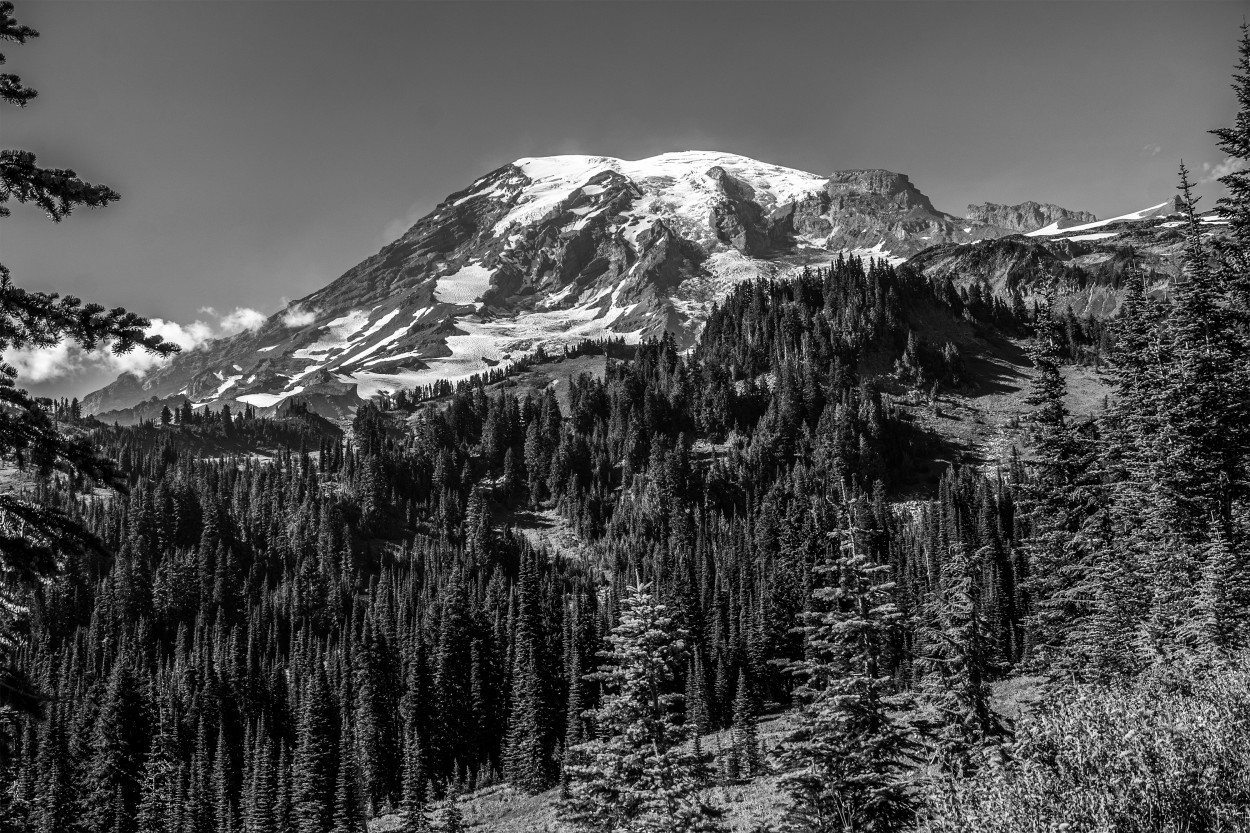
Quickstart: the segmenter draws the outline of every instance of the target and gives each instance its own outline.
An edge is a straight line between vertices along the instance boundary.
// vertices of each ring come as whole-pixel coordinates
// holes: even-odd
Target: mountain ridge
[[[782,276],[808,265],[826,264],[841,254],[900,262],[934,246],[973,243],[1018,233],[1019,229],[965,219],[939,211],[906,175],[881,169],[848,169],[823,176],[723,152],[683,151],[634,160],[578,155],[522,158],[489,172],[447,198],[395,240],[321,289],[276,312],[259,327],[187,353],[143,377],[125,376],[84,398],[85,413],[133,420],[136,405],[190,400],[196,407],[228,405],[268,410],[295,396],[314,399],[320,412],[345,417],[359,401],[381,392],[465,378],[511,362],[541,346],[549,351],[590,339],[622,339],[632,343],[670,331],[684,348],[692,344],[712,305],[742,280]],[[1093,216],[1052,206],[1039,213],[1028,203],[1010,208],[1017,228],[1026,215],[1044,219]]]

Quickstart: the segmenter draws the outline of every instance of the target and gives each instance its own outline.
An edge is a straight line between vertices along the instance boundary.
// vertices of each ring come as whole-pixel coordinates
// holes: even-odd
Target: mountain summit
[[[85,412],[126,420],[141,403],[245,404],[267,410],[296,395],[324,412],[349,410],[353,403],[382,391],[465,378],[513,360],[542,346],[551,349],[593,338],[623,338],[631,343],[669,331],[685,346],[693,342],[712,305],[740,281],[830,262],[840,253],[900,261],[934,245],[969,242],[1037,229],[1058,219],[1093,220],[1091,216],[1049,206],[982,206],[975,220],[940,213],[905,175],[878,169],[837,171],[827,177],[721,152],[688,151],[635,160],[576,155],[524,158],[494,170],[446,199],[403,235],[325,287],[270,317],[261,327],[189,352],[142,378],[128,374],[84,399]]]

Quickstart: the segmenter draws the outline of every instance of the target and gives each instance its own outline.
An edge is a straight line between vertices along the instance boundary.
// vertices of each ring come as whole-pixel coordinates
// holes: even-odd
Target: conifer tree
[[[443,822],[440,833],[466,833],[467,828],[464,819],[462,811],[459,804],[460,798],[458,786],[453,782],[447,793]]]
[[[739,776],[750,777],[760,773],[763,764],[758,733],[757,719],[757,711],[746,674],[740,672],[734,704],[732,735],[733,748],[731,753],[735,756]]]
[[[884,574],[889,568],[872,562],[856,539],[856,530],[836,530],[833,551],[817,569],[825,582],[812,592],[811,609],[801,616],[806,656],[792,668],[801,681],[795,693],[799,705],[797,727],[785,741],[783,758],[795,768],[782,779],[792,801],[785,818],[785,830],[797,833],[840,833],[847,831],[889,833],[908,829],[914,817],[914,800],[907,778],[915,751],[906,720],[908,701],[897,694],[881,665],[883,651],[901,617],[890,597],[894,587]]]
[[[709,731],[712,727],[708,702],[706,677],[700,651],[696,645],[690,652],[690,659],[687,670],[685,695],[686,719],[691,725],[696,752],[701,742],[701,736]]]
[[[610,647],[600,654],[605,663],[588,678],[604,684],[602,703],[593,713],[597,737],[581,745],[578,761],[570,767],[568,798],[560,803],[561,817],[573,828],[584,831],[670,833],[723,830],[719,811],[702,799],[699,792],[706,783],[708,758],[688,750],[693,728],[678,718],[684,696],[673,692],[688,647],[668,607],[655,600],[646,584],[632,585],[621,603],[620,621],[608,638]]]
[[[332,825],[334,804],[334,777],[333,760],[336,750],[333,734],[333,706],[324,669],[319,663],[312,672],[306,690],[301,699],[302,704],[297,733],[297,743],[292,766],[292,810],[296,833],[327,833]]]
[[[219,727],[213,766],[213,786],[216,814],[216,833],[236,833],[237,827],[235,821],[236,795],[230,772],[230,751],[226,741],[224,728]]]
[[[469,743],[472,733],[471,657],[471,623],[467,590],[462,576],[457,574],[445,591],[445,599],[441,617],[435,672],[435,694],[438,700],[440,751],[444,777],[456,779],[471,764]]]
[[[0,496],[0,706],[36,715],[41,711],[41,695],[11,661],[19,619],[27,612],[31,588],[58,569],[66,554],[95,546],[92,536],[65,515],[14,491]],[[149,321],[119,308],[110,311],[97,304],[84,304],[76,297],[22,290],[11,282],[9,270],[0,263],[0,350],[51,347],[68,339],[87,351],[105,345],[118,355],[137,348],[165,356],[179,349],[156,336],[144,335]],[[44,476],[56,470],[121,488],[126,486],[111,464],[98,457],[85,439],[68,439],[57,428],[50,415],[26,391],[16,386],[16,369],[0,361],[0,461]],[[34,204],[58,223],[76,208],[105,206],[119,198],[116,191],[81,180],[73,170],[40,167],[33,152],[17,149],[0,149],[0,218],[11,216],[10,201]],[[12,1],[0,2],[0,40],[24,44],[39,32],[17,22]],[[38,94],[13,73],[0,74],[0,103],[26,107]],[[6,744],[0,742],[0,757]]]
[[[1250,622],[1250,584],[1244,556],[1237,552],[1217,525],[1210,535],[1210,541],[1202,555],[1201,575],[1197,584],[1191,618],[1183,625],[1183,636],[1190,645],[1193,652],[1209,666],[1217,666],[1230,662],[1246,644]]]
[[[1243,22],[1239,44],[1239,56],[1232,83],[1238,107],[1233,126],[1211,130],[1218,140],[1217,146],[1221,151],[1237,160],[1250,161],[1250,26]],[[1250,168],[1243,165],[1220,178],[1228,193],[1217,202],[1217,207],[1229,221],[1239,250],[1243,259],[1250,248]],[[1244,292],[1250,288],[1250,277],[1243,272],[1240,289]],[[1241,264],[1243,271],[1246,265],[1244,259]]]
[[[925,698],[938,710],[938,755],[940,764],[962,776],[975,766],[975,751],[1005,734],[1005,726],[989,704],[989,678],[995,670],[989,643],[990,626],[985,611],[981,582],[988,546],[969,556],[966,544],[955,544],[942,564],[938,588],[932,601],[934,630],[928,642],[932,647],[920,662],[931,674],[924,679]]]
[[[82,819],[88,830],[112,831],[119,815],[130,820],[138,807],[140,778],[144,755],[148,745],[147,709],[133,668],[128,658],[124,656],[118,659],[111,672],[98,717],[95,722],[91,759],[83,795]]]
[[[252,760],[246,808],[243,817],[243,833],[265,833],[279,826],[276,817],[278,809],[278,785],[272,746],[266,734],[262,732],[256,742]]]
[[[36,786],[36,797],[31,820],[34,833],[60,833],[71,829],[74,818],[74,804],[70,776],[71,764],[63,720],[54,713],[48,719],[44,735],[40,743],[36,761],[36,769],[40,776]],[[146,831],[140,828],[140,833],[168,833],[164,830]]]
[[[334,817],[331,833],[366,833],[366,820],[361,801],[356,746],[348,709],[345,704],[341,713],[335,791]],[[346,704],[350,698],[345,694],[341,699]]]
[[[406,746],[404,763],[403,798],[401,812],[403,833],[429,833],[430,827],[425,809],[426,787],[426,780],[423,770],[419,740],[414,731]]]
[[[1031,405],[1031,443],[1034,459],[1032,477],[1021,485],[1023,494],[1022,511],[1031,522],[1032,534],[1024,546],[1030,577],[1026,584],[1032,608],[1027,637],[1032,662],[1042,667],[1054,667],[1067,650],[1066,637],[1074,621],[1088,614],[1090,552],[1080,532],[1088,517],[1096,486],[1097,468],[1092,462],[1095,447],[1072,419],[1064,400],[1068,389],[1061,373],[1063,337],[1058,317],[1049,310],[1039,323],[1030,356],[1037,370],[1025,403]],[[968,556],[963,553],[961,564],[967,563]]]
[[[505,775],[509,782],[532,793],[537,793],[550,787],[554,781],[550,756],[547,747],[544,691],[540,637],[538,577],[534,554],[526,553],[522,557],[517,593],[517,617],[515,638],[515,658],[513,663],[511,709],[505,755]]]

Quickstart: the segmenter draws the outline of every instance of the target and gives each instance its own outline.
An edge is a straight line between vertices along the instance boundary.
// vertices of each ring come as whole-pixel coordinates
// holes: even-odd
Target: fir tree
[[[718,811],[700,797],[700,789],[706,784],[708,759],[686,749],[693,728],[678,718],[683,696],[672,691],[686,659],[686,643],[667,607],[655,600],[646,584],[635,584],[621,603],[620,620],[608,639],[610,647],[601,654],[605,662],[590,678],[603,684],[605,691],[600,707],[592,712],[597,738],[580,746],[579,760],[569,768],[568,798],[559,805],[562,818],[575,829],[587,831],[645,831],[649,833],[723,830]]]
[[[119,658],[110,674],[108,685],[95,726],[91,760],[83,795],[82,821],[88,830],[122,833],[128,830],[138,806],[144,753],[148,745],[147,709],[133,668],[128,657]],[[115,826],[119,816],[127,820],[120,831]]]
[[[30,589],[59,568],[66,553],[88,549],[97,542],[67,516],[14,491],[0,496],[0,706],[38,715],[42,697],[11,661],[18,621],[27,613]],[[11,282],[9,270],[0,263],[0,351],[54,346],[66,339],[89,351],[106,344],[118,355],[138,347],[163,356],[179,349],[144,333],[150,322],[121,308],[108,310],[98,304],[83,304],[78,298],[22,290]],[[43,475],[58,471],[121,488],[125,485],[111,464],[98,457],[87,441],[62,436],[48,412],[15,383],[16,371],[10,364],[0,363],[0,462]],[[73,170],[40,167],[33,152],[0,148],[0,218],[11,216],[9,201],[34,204],[56,222],[66,218],[76,208],[105,206],[119,198],[113,190],[81,180]],[[24,44],[39,33],[15,20],[13,2],[0,2],[0,40]],[[38,95],[15,74],[0,74],[0,103],[24,107]],[[6,744],[0,742],[0,757]]]
[[[939,714],[938,751],[939,762],[959,775],[963,775],[975,766],[975,751],[1005,734],[1005,726],[989,704],[989,679],[996,669],[991,654],[989,640],[990,627],[986,614],[981,584],[988,546],[969,556],[966,545],[955,544],[942,564],[938,590],[934,595],[931,619],[936,625],[927,642],[932,646],[928,654],[921,658],[923,667],[932,673],[923,680],[926,698]]]
[[[459,791],[457,785],[453,783],[447,794],[443,822],[440,833],[466,833],[467,829],[459,803]]]
[[[296,748],[292,765],[292,808],[296,833],[327,833],[332,825],[334,804],[334,775],[333,760],[336,750],[333,734],[333,706],[323,667],[317,666],[313,672],[302,698],[302,707],[298,725]]]
[[[1247,643],[1250,606],[1250,584],[1247,580],[1247,567],[1244,556],[1237,552],[1217,525],[1210,535],[1210,541],[1202,555],[1201,575],[1197,584],[1191,618],[1182,627],[1183,638],[1190,644],[1191,650],[1209,666],[1219,666],[1230,662]]]
[[[732,737],[733,746],[732,753],[736,761],[736,768],[740,776],[750,777],[760,773],[763,764],[758,733],[757,712],[746,674],[739,674],[737,693],[734,702]]]
[[[414,733],[410,738],[406,748],[404,761],[403,798],[401,810],[403,833],[429,833],[430,827],[425,809],[426,781],[422,766],[422,759],[419,740]]]
[[[1232,83],[1238,107],[1233,126],[1210,131],[1219,139],[1217,146],[1225,154],[1243,162],[1250,159],[1250,26],[1243,22],[1239,44],[1239,56]],[[1235,168],[1219,180],[1229,192],[1218,201],[1217,205],[1223,215],[1228,218],[1242,256],[1250,249],[1250,167]],[[1250,288],[1250,277],[1245,277],[1243,272],[1242,289]]]
[[[361,801],[356,748],[348,710],[344,704],[340,720],[339,745],[337,757],[337,766],[333,823],[330,833],[366,833],[366,820]],[[350,698],[345,696],[340,699],[346,704]]]
[[[792,801],[785,818],[785,829],[797,833],[830,833],[848,831],[884,833],[909,829],[916,809],[907,774],[913,764],[914,742],[903,719],[909,706],[880,667],[883,653],[901,617],[890,597],[894,585],[883,575],[888,568],[871,561],[857,541],[855,530],[840,530],[835,533],[835,548],[819,570],[826,582],[812,592],[811,609],[801,617],[806,657],[792,669],[802,682],[795,693],[799,706],[796,728],[786,740],[782,757],[795,768],[782,779]]]
[[[1027,636],[1031,661],[1042,667],[1056,666],[1069,649],[1065,639],[1075,621],[1088,614],[1090,553],[1080,532],[1089,515],[1089,505],[1094,502],[1097,467],[1091,463],[1095,448],[1081,428],[1074,424],[1065,402],[1067,387],[1061,372],[1063,340],[1058,317],[1048,311],[1040,322],[1030,356],[1037,370],[1025,402],[1033,407],[1031,441],[1035,459],[1031,478],[1022,485],[1024,514],[1031,522],[1032,534],[1024,546],[1031,578],[1025,584],[1031,596],[1032,609]]]
[[[517,594],[517,617],[515,641],[515,656],[512,672],[512,706],[506,745],[505,775],[509,782],[532,793],[537,793],[550,787],[554,781],[550,756],[547,749],[544,690],[539,618],[538,579],[534,556],[527,552],[522,558]]]

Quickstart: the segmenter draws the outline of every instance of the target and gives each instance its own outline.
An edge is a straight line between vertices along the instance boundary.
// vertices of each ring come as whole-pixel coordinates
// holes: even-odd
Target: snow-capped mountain
[[[939,211],[904,175],[882,170],[848,170],[822,176],[726,153],[691,151],[632,161],[595,156],[524,158],[489,173],[448,198],[401,237],[327,286],[269,318],[263,326],[180,356],[145,377],[125,376],[83,400],[87,413],[126,418],[118,412],[146,402],[245,403],[266,410],[296,396],[322,411],[344,413],[352,403],[382,391],[464,378],[503,365],[542,346],[549,350],[591,338],[623,338],[631,342],[670,331],[684,344],[692,344],[713,303],[745,279],[786,274],[806,264],[826,264],[841,252],[900,261],[934,245],[991,239],[1019,232],[1030,217],[1055,224],[1092,218],[1052,206],[996,206],[968,221]]]

